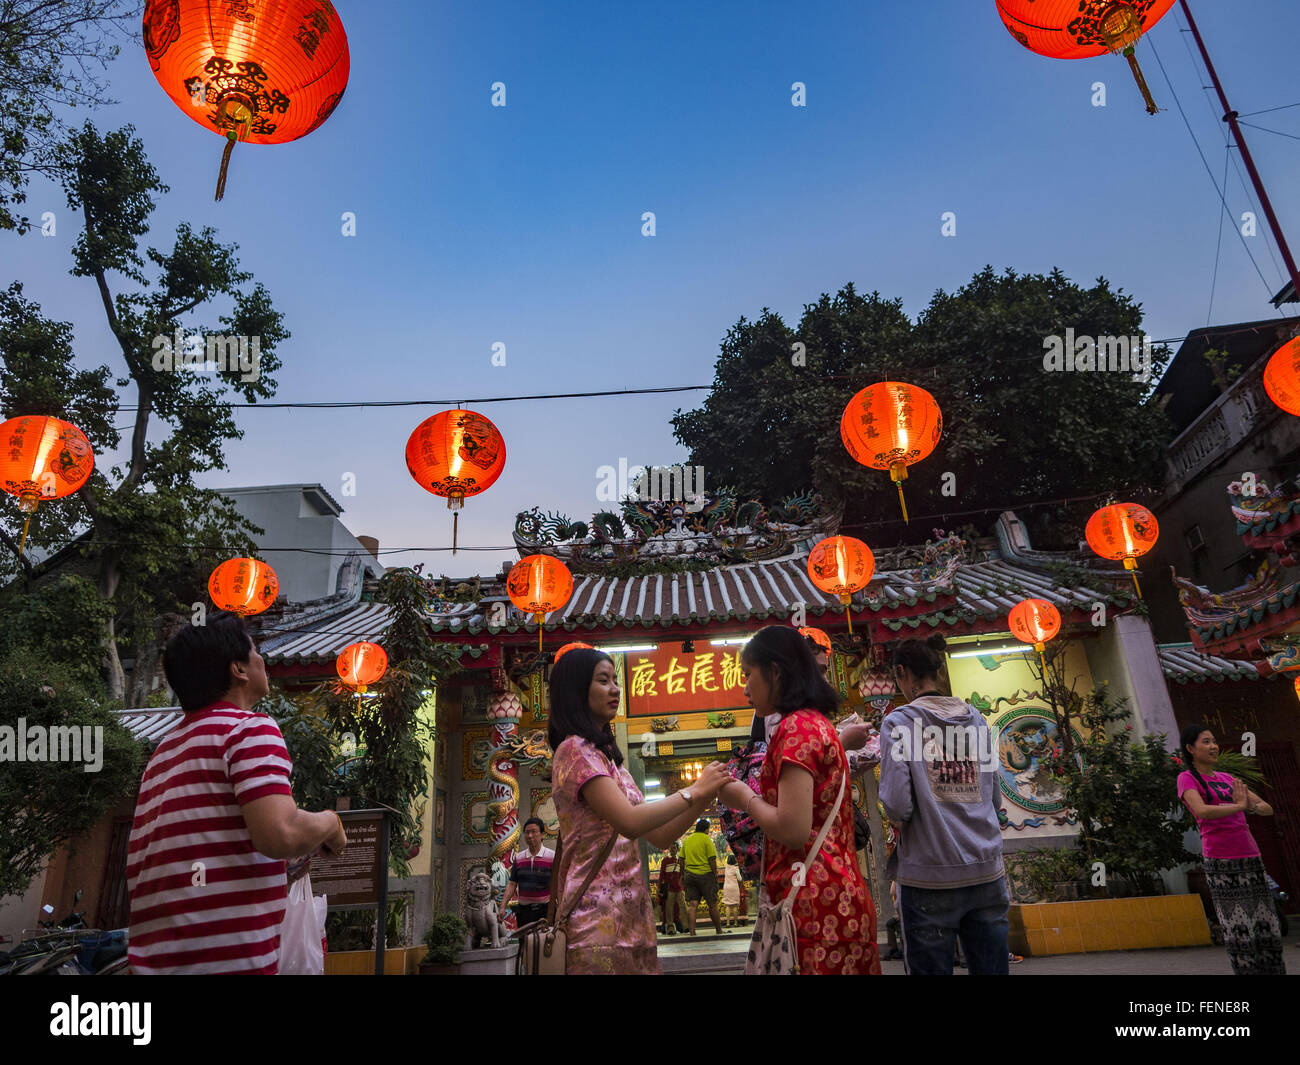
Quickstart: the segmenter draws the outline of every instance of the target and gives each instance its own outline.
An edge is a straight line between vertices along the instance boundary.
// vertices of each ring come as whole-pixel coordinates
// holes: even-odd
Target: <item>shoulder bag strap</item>
[[[558,902],[556,891],[563,846],[562,836],[557,833],[557,842],[553,858],[549,879],[547,920],[548,926],[553,926]]]
[[[840,809],[845,792],[848,778],[847,770],[843,773],[840,787],[834,807],[828,815],[813,846],[806,857],[804,864],[805,876],[814,863],[832,827]],[[782,901],[781,906],[788,910],[792,905],[794,899],[802,885],[793,886]]]
[[[556,928],[567,921],[573,911],[586,893],[595,877],[603,866],[610,855],[619,837],[619,832],[615,830],[603,848],[585,879],[570,904],[551,926]]]

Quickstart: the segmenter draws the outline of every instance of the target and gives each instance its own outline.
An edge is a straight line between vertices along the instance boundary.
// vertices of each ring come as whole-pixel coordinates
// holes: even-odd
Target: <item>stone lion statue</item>
[[[492,879],[486,870],[478,869],[469,877],[466,894],[466,919],[470,929],[466,943],[466,950],[478,949],[480,939],[487,938],[491,948],[499,948],[507,937],[507,931],[495,898],[495,890]]]

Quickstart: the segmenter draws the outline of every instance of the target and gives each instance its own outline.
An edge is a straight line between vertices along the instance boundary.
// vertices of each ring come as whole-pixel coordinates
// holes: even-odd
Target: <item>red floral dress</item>
[[[837,812],[834,808],[841,782],[848,777],[848,761],[838,735],[826,716],[814,710],[800,710],[784,716],[772,734],[760,778],[762,799],[776,805],[779,779],[784,765],[798,765],[814,777],[813,822],[808,839],[797,851],[786,847],[768,835],[765,842],[765,886],[772,905],[777,905],[791,889],[794,863],[804,861],[827,817],[835,813],[835,822],[794,901],[792,912],[796,927],[800,967],[802,974],[879,975],[881,971],[876,940],[876,916],[870,894],[857,864],[849,783]]]

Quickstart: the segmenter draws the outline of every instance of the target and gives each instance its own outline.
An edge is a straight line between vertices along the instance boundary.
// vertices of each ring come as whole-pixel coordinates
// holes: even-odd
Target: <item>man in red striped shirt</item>
[[[237,616],[211,618],[206,626],[188,626],[169,641],[163,657],[165,675],[186,714],[153,753],[142,779],[129,844],[127,874],[131,910],[128,954],[133,974],[276,973],[287,892],[285,859],[322,849],[337,854],[347,845],[340,818],[332,810],[313,813],[297,809],[289,786],[292,764],[276,721],[251,709],[269,690],[265,663]]]

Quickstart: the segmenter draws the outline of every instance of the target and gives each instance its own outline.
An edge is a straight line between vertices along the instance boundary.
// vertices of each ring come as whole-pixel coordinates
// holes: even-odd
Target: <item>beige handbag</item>
[[[797,932],[792,910],[795,898],[806,881],[808,871],[816,860],[839,811],[845,792],[848,776],[844,774],[837,798],[803,864],[802,879],[797,868],[795,881],[787,894],[778,905],[760,906],[750,944],[745,969],[745,975],[798,975],[800,971],[797,944]],[[760,898],[767,899],[764,891]]]
[[[548,917],[518,928],[514,937],[521,942],[515,971],[520,975],[564,975],[567,971],[567,925],[572,912],[585,895],[595,877],[611,853],[619,835],[616,830],[605,845],[569,906],[556,918],[558,901],[556,889],[563,847],[562,838],[557,841],[556,854],[552,866]]]

